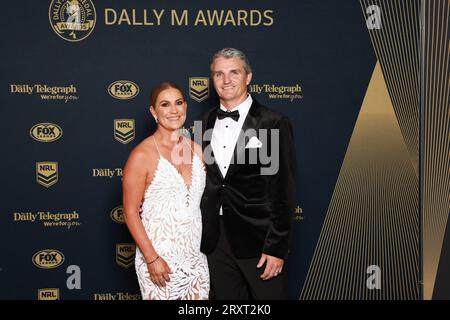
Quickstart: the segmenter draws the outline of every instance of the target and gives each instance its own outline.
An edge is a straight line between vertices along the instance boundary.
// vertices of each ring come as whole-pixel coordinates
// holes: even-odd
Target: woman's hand
[[[166,282],[170,281],[169,273],[173,273],[172,272],[169,267],[165,260],[161,257],[158,257],[153,263],[147,264],[148,269],[150,276],[151,281],[156,285],[159,287],[164,287],[166,286]]]

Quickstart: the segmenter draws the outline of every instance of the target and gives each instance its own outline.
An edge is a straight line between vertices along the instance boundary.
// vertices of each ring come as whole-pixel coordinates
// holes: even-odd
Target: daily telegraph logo
[[[41,142],[52,142],[57,140],[61,137],[63,132],[61,128],[57,125],[52,123],[41,123],[34,125],[30,130],[30,136],[35,140]]]
[[[92,177],[106,177],[110,178],[117,177],[122,177],[123,175],[123,169],[121,168],[93,168],[92,171]]]
[[[133,140],[135,136],[135,125],[134,119],[117,119],[115,120],[114,121],[114,138],[121,143],[126,144]]]
[[[136,245],[131,243],[119,243],[117,244],[116,245],[116,260],[117,264],[125,268],[128,268],[134,264]]]
[[[118,206],[111,210],[110,215],[111,219],[115,222],[119,224],[123,224],[125,223],[123,213],[123,206]]]
[[[303,99],[302,87],[298,84],[286,86],[285,85],[263,84],[252,84],[248,86],[249,92],[253,94],[260,95],[264,95],[268,98],[272,100],[287,100],[291,102],[295,100]]]
[[[59,288],[44,288],[42,289],[38,289],[38,300],[59,300],[60,298],[59,292]]]
[[[113,301],[120,300],[142,300],[142,297],[140,293],[119,292],[115,293],[109,292],[105,293],[94,293],[94,300],[115,300]]]
[[[53,101],[51,100],[63,101],[66,103],[70,101],[75,101],[79,99],[79,96],[75,94],[77,94],[77,89],[75,85],[71,84],[67,86],[56,86],[45,84],[10,84],[10,94],[29,95],[37,95],[41,100],[46,101]]]
[[[52,0],[49,9],[49,20],[52,27],[56,34],[65,40],[75,42],[80,41],[88,37],[93,30],[96,22],[96,13],[95,8],[91,0]]]
[[[34,254],[32,258],[32,261],[35,266],[39,268],[46,269],[50,269],[55,268],[63,264],[63,263],[65,259],[64,255],[59,251],[54,249],[44,249]]]
[[[38,183],[47,188],[55,184],[58,180],[58,163],[56,162],[37,162],[36,165],[36,179]]]
[[[131,99],[137,96],[139,92],[139,88],[138,85],[131,81],[125,80],[119,80],[114,82],[109,85],[108,90],[109,94],[114,98],[122,100]]]
[[[189,80],[189,96],[194,100],[198,102],[202,102],[203,101],[209,97],[209,79],[204,77],[190,77]]]
[[[66,227],[68,230],[72,227],[77,227],[81,225],[80,218],[80,214],[75,210],[73,211],[58,212],[52,211],[25,211],[13,212],[12,215],[13,221],[17,223],[37,223],[41,222],[43,226],[47,228],[58,227]]]

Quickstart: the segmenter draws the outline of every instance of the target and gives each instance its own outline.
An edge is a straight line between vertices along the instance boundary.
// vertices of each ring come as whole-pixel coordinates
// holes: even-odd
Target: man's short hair
[[[248,74],[252,72],[251,67],[247,58],[245,54],[241,51],[237,49],[233,48],[223,48],[214,54],[211,64],[210,69],[211,67],[211,72],[213,72],[213,64],[215,60],[216,59],[220,57],[226,58],[227,59],[236,57],[240,59],[244,62],[244,69],[247,75]]]

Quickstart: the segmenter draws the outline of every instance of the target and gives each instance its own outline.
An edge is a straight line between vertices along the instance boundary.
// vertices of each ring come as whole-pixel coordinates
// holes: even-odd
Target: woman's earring
[[[156,116],[155,118],[154,118],[156,123],[158,123],[158,120]]]

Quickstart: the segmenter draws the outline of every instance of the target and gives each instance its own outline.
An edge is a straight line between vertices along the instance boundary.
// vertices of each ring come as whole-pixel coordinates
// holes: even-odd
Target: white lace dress
[[[198,156],[194,153],[192,164],[191,186],[187,185],[179,172],[167,159],[160,155],[153,180],[145,192],[141,213],[141,218],[147,233],[156,251],[168,264],[171,270],[170,281],[166,283],[166,287],[161,288],[155,285],[150,279],[148,269],[141,251],[137,247],[135,262],[135,267],[143,300],[187,300],[208,299],[209,291],[209,273],[206,256],[200,252],[200,245],[202,229],[200,202],[205,186],[205,171],[202,163]]]

